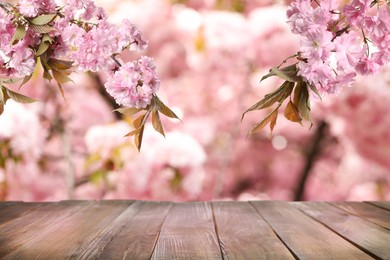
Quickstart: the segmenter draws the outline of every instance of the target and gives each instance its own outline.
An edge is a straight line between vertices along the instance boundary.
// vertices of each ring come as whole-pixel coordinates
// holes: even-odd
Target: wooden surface
[[[267,201],[237,202],[190,202],[186,203],[131,201],[62,201],[46,203],[0,202],[0,259],[390,259],[390,202],[289,202]]]

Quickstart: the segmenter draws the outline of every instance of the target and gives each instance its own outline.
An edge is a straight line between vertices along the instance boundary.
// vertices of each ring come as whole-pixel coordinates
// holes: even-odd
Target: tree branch
[[[103,98],[106,103],[115,110],[115,109],[119,108],[119,105],[115,102],[114,98],[109,95],[105,89],[104,85],[101,79],[97,73],[89,73],[90,76],[94,81],[97,86],[99,93]],[[120,113],[116,111],[114,111],[114,115],[117,120],[119,120],[123,119],[123,115]]]
[[[300,201],[304,199],[304,194],[306,183],[314,163],[321,151],[321,142],[323,139],[325,135],[325,131],[327,127],[327,124],[323,121],[321,121],[314,135],[311,146],[308,152],[306,163],[299,181],[295,192],[294,199],[296,201]]]

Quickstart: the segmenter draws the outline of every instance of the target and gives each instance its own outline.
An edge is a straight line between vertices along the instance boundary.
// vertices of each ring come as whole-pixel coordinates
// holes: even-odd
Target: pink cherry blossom
[[[349,32],[351,33],[343,34],[334,40],[335,46],[335,57],[337,61],[337,65],[340,70],[345,71],[350,71],[354,69],[358,62],[362,58],[363,50],[362,40],[360,35],[354,32]]]
[[[145,108],[150,103],[154,93],[159,89],[160,83],[160,79],[158,75],[154,64],[151,58],[144,56],[137,61],[129,62],[121,66],[117,72],[112,76],[109,79],[105,86],[108,93],[113,96],[118,104],[130,107]]]
[[[9,63],[9,68],[10,68],[14,70],[13,74],[17,77],[23,77],[32,74],[35,68],[36,64],[34,53],[31,49],[22,45],[18,45],[13,48],[13,52],[14,52]]]

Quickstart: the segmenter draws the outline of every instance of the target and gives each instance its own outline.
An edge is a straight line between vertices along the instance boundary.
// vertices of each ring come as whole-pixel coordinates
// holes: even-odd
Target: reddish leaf
[[[4,87],[6,90],[7,95],[13,100],[20,103],[31,103],[37,101],[36,99],[29,97],[13,91]]]
[[[165,134],[163,128],[158,111],[153,111],[152,114],[152,124],[155,130],[165,137]]]
[[[142,108],[125,107],[124,108],[120,108],[113,110],[126,115],[131,116],[138,113],[139,112],[143,110]]]
[[[251,112],[249,111],[260,110],[271,106],[276,102],[282,103],[287,97],[291,95],[295,83],[286,81],[276,90],[268,94],[261,100],[245,111],[242,115],[241,121],[244,117],[246,113]]]
[[[144,125],[144,124],[146,120],[146,114],[143,114],[141,115],[133,121],[133,125],[135,129],[137,129]]]
[[[140,129],[139,133],[135,134],[134,138],[134,142],[138,150],[139,151],[140,151],[142,144],[143,135],[144,129],[144,125],[142,125]]]
[[[156,96],[154,96],[154,100],[156,103],[158,107],[158,109],[156,109],[166,116],[170,117],[171,118],[179,119],[180,120],[178,116],[168,107]]]
[[[54,69],[52,69],[53,76],[54,78],[59,84],[63,84],[69,82],[73,82],[73,80],[67,76],[65,75],[69,73],[68,72],[62,71],[58,71]]]
[[[298,112],[297,108],[294,103],[290,100],[285,109],[284,112],[285,117],[289,120],[293,122],[297,122],[301,123],[302,119]]]
[[[280,106],[280,105],[276,108],[270,113],[260,122],[253,127],[249,132],[249,135],[254,133],[262,129],[268,124],[270,124],[270,126],[271,132],[272,132],[276,123],[278,115],[278,110]]]
[[[71,68],[72,68],[73,62],[71,61],[60,60],[52,58],[50,58],[47,63],[48,63],[48,65],[54,69],[61,71],[67,70]],[[71,73],[69,72],[65,73],[69,75]]]

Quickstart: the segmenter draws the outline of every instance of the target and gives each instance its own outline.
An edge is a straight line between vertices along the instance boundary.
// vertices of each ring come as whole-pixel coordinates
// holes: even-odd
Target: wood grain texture
[[[344,210],[352,214],[365,219],[371,222],[388,229],[390,230],[390,211],[384,209],[367,203],[355,202],[335,202],[330,204]]]
[[[275,234],[269,226],[253,207],[248,202],[212,202],[213,211],[217,228],[217,232],[224,259],[259,259],[260,256],[263,259],[294,259],[293,255],[290,253],[286,247]]]
[[[0,226],[0,258],[19,250],[36,238],[46,229],[56,225],[63,219],[73,214],[90,202],[81,202],[61,201],[63,202],[51,203],[20,203],[19,211],[13,207],[1,212],[1,217],[11,215],[16,217]]]
[[[194,202],[192,203],[177,203],[173,205],[161,229],[160,235],[156,244],[152,257],[152,259],[222,259],[221,251],[218,243],[210,204],[206,202]]]
[[[103,202],[97,202],[91,201],[83,203],[81,202],[74,205],[68,205],[62,202],[58,202],[58,207],[48,207],[47,211],[41,213],[41,219],[34,221],[36,226],[28,228],[25,233],[19,233],[18,239],[8,240],[11,244],[17,244],[18,248],[8,255],[3,259],[66,259],[73,258],[78,259],[84,257],[84,252],[79,250],[87,247],[116,217],[128,207],[131,202],[121,202],[117,201]],[[60,210],[62,205],[65,210]]]
[[[150,259],[156,242],[158,238],[162,225],[172,205],[170,202],[145,202],[139,203],[135,202],[131,207],[137,209],[136,214],[131,218],[126,219],[123,227],[107,245],[97,258],[102,260],[109,259]]]
[[[34,202],[35,203],[14,202],[4,202],[0,203],[0,226],[9,221],[14,220],[27,214],[45,205],[46,205],[46,203]]]
[[[390,255],[390,231],[359,217],[355,216],[335,207],[325,203],[311,202],[313,203],[295,204],[306,213],[319,221],[336,232],[341,236],[347,239],[361,248],[365,251],[368,252],[377,258],[389,259]]]
[[[293,258],[306,259],[390,259],[390,202],[339,202],[335,203],[258,201],[254,202],[193,202],[183,203],[139,201],[62,201],[50,203],[0,202],[0,259],[124,259],[289,259]]]
[[[288,202],[277,202],[266,201],[262,202],[250,202],[271,226],[278,235],[296,256],[301,259],[370,259],[369,256],[339,236],[324,226],[303,213]]]
[[[375,206],[383,208],[387,210],[390,210],[390,202],[380,201],[368,201],[370,202],[365,202],[371,204]]]

